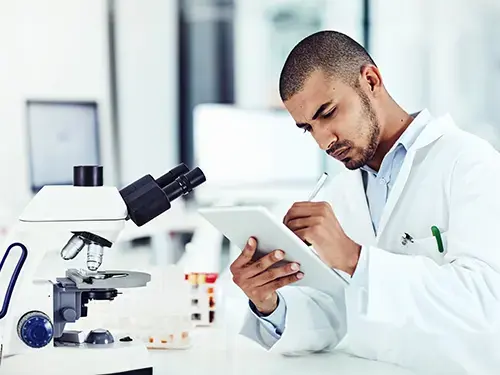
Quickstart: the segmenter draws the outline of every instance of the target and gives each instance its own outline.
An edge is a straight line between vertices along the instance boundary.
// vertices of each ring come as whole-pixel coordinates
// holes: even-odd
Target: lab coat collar
[[[439,139],[443,135],[449,130],[456,128],[456,126],[452,118],[449,114],[436,118],[431,118],[413,144],[408,150],[415,152],[420,149],[425,147]]]
[[[399,147],[403,147],[406,154],[418,137],[422,130],[432,119],[430,112],[426,109],[419,112],[410,115],[414,118],[408,127],[402,134],[399,138],[393,145],[385,156],[382,163],[383,165],[390,156],[396,152]],[[373,169],[367,165],[363,165],[361,169],[376,176],[380,172]],[[390,182],[390,175],[385,177],[386,181]]]
[[[422,149],[441,138],[447,131],[456,127],[450,115],[448,114],[438,118],[433,118],[429,121],[408,151],[401,168],[390,195],[385,206],[379,223],[378,238],[382,237],[389,221],[392,213],[403,191],[411,171],[416,154]]]
[[[358,243],[365,245],[376,245],[384,233],[393,211],[397,203],[406,183],[413,165],[415,154],[421,149],[427,146],[437,140],[451,128],[455,127],[450,115],[437,118],[430,118],[430,120],[424,127],[409,149],[385,207],[381,218],[377,236],[373,228],[369,209],[364,188],[361,169],[353,171],[346,170],[344,173],[346,188],[344,192],[346,199],[343,200],[348,208],[343,215],[355,217],[356,226],[348,226],[344,228],[349,236]],[[343,216],[344,220],[349,223],[353,220]]]
[[[407,152],[409,150],[416,140],[421,132],[425,127],[432,119],[432,116],[428,109],[424,109],[417,113],[412,114],[413,119],[406,130],[405,130],[396,143],[397,144],[401,144]]]

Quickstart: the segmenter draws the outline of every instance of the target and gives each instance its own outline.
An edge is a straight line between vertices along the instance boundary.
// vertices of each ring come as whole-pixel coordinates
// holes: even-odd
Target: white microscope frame
[[[50,350],[54,348],[53,341],[42,348],[34,349],[25,344],[19,337],[17,330],[19,320],[28,312],[35,311],[44,313],[53,321],[54,316],[53,297],[53,283],[56,277],[64,277],[64,275],[54,275],[54,280],[35,280],[35,275],[47,251],[60,251],[71,237],[73,232],[88,232],[100,236],[114,244],[124,226],[127,213],[127,208],[117,189],[113,187],[97,187],[45,186],[30,202],[20,217],[19,221],[8,236],[0,257],[0,291],[6,291],[2,298],[0,310],[0,339],[3,344],[3,355],[6,356],[23,353],[32,350]]]

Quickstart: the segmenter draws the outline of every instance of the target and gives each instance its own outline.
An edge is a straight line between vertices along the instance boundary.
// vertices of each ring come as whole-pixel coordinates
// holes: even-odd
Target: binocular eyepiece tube
[[[191,170],[184,164],[179,164],[171,170],[155,180],[151,175],[146,175],[120,190],[120,193],[128,209],[128,218],[132,220],[137,226],[142,226],[166,211],[171,208],[171,202],[181,196],[189,193],[206,181],[206,177],[200,168],[197,167]]]

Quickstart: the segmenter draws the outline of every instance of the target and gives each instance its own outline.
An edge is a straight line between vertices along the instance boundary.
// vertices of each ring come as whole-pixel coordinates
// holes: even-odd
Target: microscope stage
[[[95,272],[75,269],[70,269],[66,271],[66,277],[75,283],[76,288],[81,290],[98,289],[108,289],[131,288],[146,286],[149,281],[151,281],[151,275],[147,273],[132,271],[99,271]]]

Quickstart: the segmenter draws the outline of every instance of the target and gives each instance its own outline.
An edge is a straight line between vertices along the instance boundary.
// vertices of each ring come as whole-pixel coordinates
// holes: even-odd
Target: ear
[[[375,95],[379,92],[383,84],[381,75],[379,69],[373,65],[369,64],[367,65],[363,65],[360,70],[361,76],[361,83],[365,86],[367,90]]]

